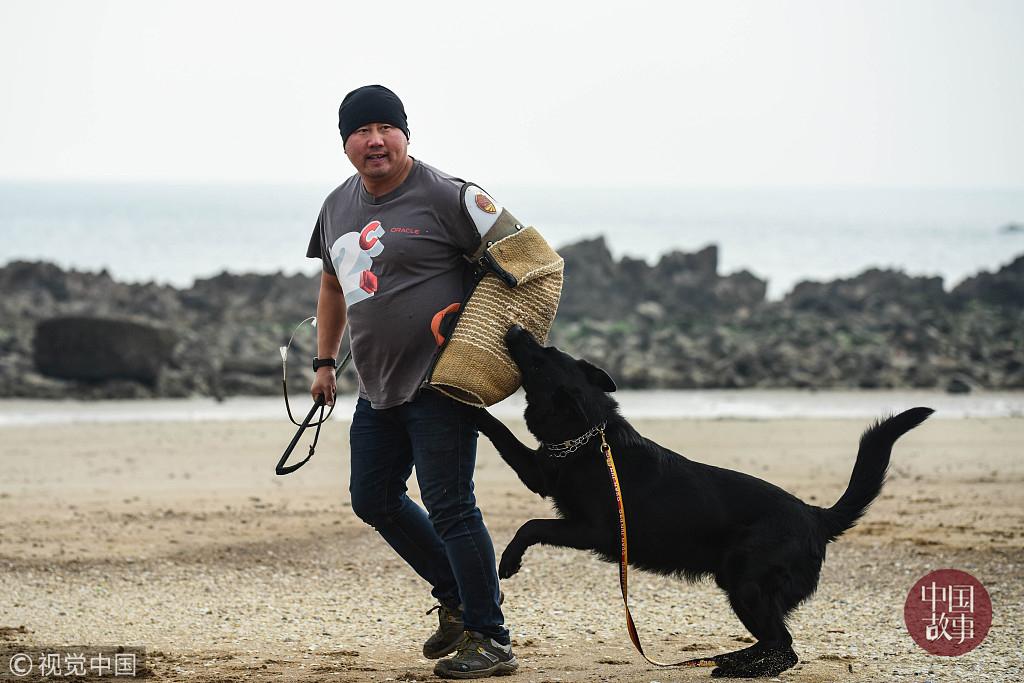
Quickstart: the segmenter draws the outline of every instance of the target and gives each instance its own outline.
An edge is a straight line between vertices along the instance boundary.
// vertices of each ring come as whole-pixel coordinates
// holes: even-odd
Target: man
[[[466,407],[422,385],[437,348],[431,324],[444,311],[463,300],[472,270],[467,259],[501,210],[482,190],[408,156],[409,132],[403,104],[393,92],[376,84],[350,91],[339,108],[339,127],[346,155],[357,172],[326,198],[306,254],[323,262],[318,304],[316,376],[310,392],[334,404],[336,388],[334,369],[347,319],[353,359],[359,380],[359,396],[350,431],[352,508],[358,517],[375,528],[389,544],[432,587],[440,626],[422,647],[426,658],[442,658],[433,671],[442,677],[473,678],[509,673],[517,668],[502,614],[493,546],[473,494],[477,431]],[[426,512],[406,495],[406,483],[414,466]]]

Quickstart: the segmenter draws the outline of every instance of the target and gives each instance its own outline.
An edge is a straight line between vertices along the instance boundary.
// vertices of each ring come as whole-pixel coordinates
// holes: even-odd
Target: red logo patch
[[[476,206],[483,211],[490,214],[495,214],[497,211],[496,207],[489,197],[482,193],[476,193],[475,200]]]

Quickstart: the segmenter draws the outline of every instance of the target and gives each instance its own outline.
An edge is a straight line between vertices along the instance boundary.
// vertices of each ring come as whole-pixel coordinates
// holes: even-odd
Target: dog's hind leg
[[[528,521],[521,526],[502,554],[499,566],[499,577],[503,579],[510,577],[519,571],[524,553],[531,546],[538,543],[555,546],[586,550],[597,549],[598,538],[592,527],[561,519],[534,519]]]
[[[772,591],[764,590],[759,582],[748,580],[728,592],[730,603],[743,624],[759,642],[748,648],[714,657],[719,667],[712,671],[712,677],[740,678],[759,677],[773,677],[795,665],[799,660],[792,648],[792,638],[785,625],[784,614],[777,595]]]

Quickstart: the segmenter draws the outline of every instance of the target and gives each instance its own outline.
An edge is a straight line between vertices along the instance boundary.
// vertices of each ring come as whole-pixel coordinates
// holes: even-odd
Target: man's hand
[[[311,395],[314,401],[320,396],[323,395],[326,405],[333,406],[335,402],[337,386],[335,372],[333,368],[326,366],[318,369],[310,389]]]
[[[336,276],[323,271],[317,305],[317,357],[322,358],[338,358],[341,340],[346,323],[346,309],[344,295],[339,281]],[[322,395],[327,406],[334,406],[337,387],[335,369],[325,365],[317,369],[310,391],[314,401]]]

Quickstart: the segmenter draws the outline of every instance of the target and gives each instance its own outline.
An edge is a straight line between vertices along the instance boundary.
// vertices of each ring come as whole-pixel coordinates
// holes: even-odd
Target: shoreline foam
[[[614,393],[625,416],[631,419],[726,419],[749,420],[802,419],[871,419],[919,405],[926,405],[936,410],[935,419],[1024,417],[1024,391],[982,392],[960,395],[924,390],[824,390],[626,390]],[[273,397],[232,397],[219,402],[211,398],[183,399],[123,399],[82,401],[70,400],[0,399],[0,427],[55,424],[153,422],[287,421],[283,401]],[[522,393],[518,393],[489,409],[501,418],[520,418],[525,405]],[[355,395],[341,395],[333,419],[348,419],[354,406]],[[306,404],[300,401],[296,411],[303,413]]]

